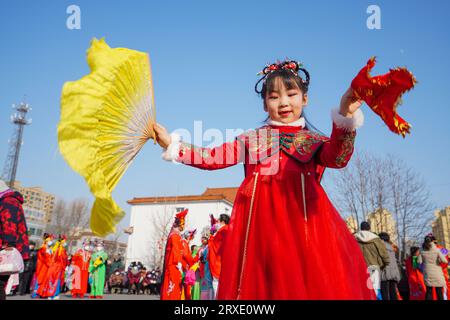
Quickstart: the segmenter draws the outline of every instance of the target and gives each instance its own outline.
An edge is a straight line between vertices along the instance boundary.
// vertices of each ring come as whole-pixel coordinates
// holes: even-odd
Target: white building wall
[[[195,237],[191,244],[201,245],[201,232],[204,227],[210,225],[210,220],[209,215],[213,214],[217,219],[220,214],[225,213],[231,216],[232,207],[227,201],[219,201],[183,202],[159,204],[144,204],[132,205],[131,212],[130,225],[134,228],[133,232],[128,238],[128,243],[126,261],[126,267],[133,261],[140,261],[149,269],[153,249],[152,248],[157,236],[154,227],[154,219],[163,218],[170,219],[170,225],[173,223],[176,212],[176,208],[188,208],[189,210],[185,222],[185,228],[189,230],[197,228],[197,232]]]

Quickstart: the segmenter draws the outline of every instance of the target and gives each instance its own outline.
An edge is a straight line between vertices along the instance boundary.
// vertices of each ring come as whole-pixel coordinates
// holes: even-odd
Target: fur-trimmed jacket
[[[0,194],[0,249],[6,247],[14,247],[21,253],[24,260],[29,259],[29,242],[26,222],[22,206],[23,202],[23,197],[19,192],[11,190],[6,190]]]
[[[355,233],[355,237],[363,253],[366,262],[368,266],[376,265],[383,269],[388,265],[390,261],[388,253],[386,247],[381,239],[375,234],[369,231],[360,231]]]

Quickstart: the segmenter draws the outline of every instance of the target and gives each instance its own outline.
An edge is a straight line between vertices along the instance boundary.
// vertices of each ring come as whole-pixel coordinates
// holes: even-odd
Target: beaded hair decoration
[[[266,66],[256,75],[262,75],[255,85],[255,92],[259,94],[263,93],[261,88],[261,90],[258,89],[258,85],[263,81],[265,81],[270,74],[278,70],[287,70],[292,72],[295,76],[299,77],[302,83],[307,87],[309,86],[310,78],[309,72],[303,68],[303,64],[297,61],[287,59],[282,62],[278,61],[275,63]],[[303,72],[305,76],[305,80],[299,75],[299,71]]]

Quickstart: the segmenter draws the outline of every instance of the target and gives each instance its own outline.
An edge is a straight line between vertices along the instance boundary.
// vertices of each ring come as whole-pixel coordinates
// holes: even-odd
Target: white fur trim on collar
[[[339,129],[340,128],[344,129],[347,131],[352,131],[362,126],[364,122],[364,116],[361,110],[359,108],[353,115],[353,117],[349,118],[344,116],[340,114],[338,109],[333,109],[331,112],[331,116],[333,121]]]
[[[287,124],[285,123],[280,122],[272,120],[272,119],[267,120],[266,124],[273,126],[291,126],[296,127],[300,126],[301,127],[305,127],[305,121],[304,117],[302,117],[297,120]]]

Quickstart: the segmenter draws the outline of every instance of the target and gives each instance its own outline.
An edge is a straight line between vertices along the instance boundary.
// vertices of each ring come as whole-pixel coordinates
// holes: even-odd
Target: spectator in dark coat
[[[386,248],[382,240],[374,233],[370,232],[370,223],[366,221],[363,221],[360,226],[360,231],[354,234],[355,237],[360,247],[367,265],[370,278],[374,290],[378,297],[378,295],[380,288],[380,284],[381,272],[389,263],[389,256],[387,252]]]
[[[386,266],[381,272],[381,292],[383,300],[398,300],[397,290],[401,277],[396,258],[394,250],[390,242],[390,238],[389,234],[385,232],[381,232],[379,235],[380,239],[383,240],[385,246],[389,256],[389,262]]]
[[[29,248],[28,231],[22,206],[23,202],[23,198],[20,193],[10,189],[5,183],[4,181],[0,180],[0,250],[9,250],[14,247],[21,253],[24,260],[25,261],[29,259]],[[6,300],[5,289],[9,276],[0,276],[0,300]]]
[[[29,248],[30,250],[29,259],[24,261],[24,271],[19,276],[19,289],[18,291],[20,295],[25,295],[30,293],[30,288],[33,275],[36,269],[37,261],[37,251],[35,248],[36,243],[34,241],[30,241]]]

